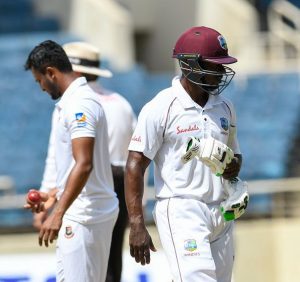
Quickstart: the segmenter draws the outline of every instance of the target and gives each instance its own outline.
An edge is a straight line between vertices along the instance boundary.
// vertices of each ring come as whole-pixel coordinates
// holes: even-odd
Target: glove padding
[[[249,195],[247,190],[248,184],[247,186],[247,182],[242,181],[240,178],[236,177],[229,180],[225,180],[225,182],[224,186],[229,196],[228,197],[225,201],[221,202],[220,207],[221,212],[226,222],[227,221],[234,220],[238,218],[242,215],[243,215],[247,207],[249,200]]]
[[[227,165],[233,160],[234,154],[232,150],[228,146],[221,142],[211,137],[207,138],[199,139],[195,137],[189,137],[187,147],[184,154],[181,158],[182,162],[186,163],[195,157],[206,165],[209,166],[213,173],[219,176],[222,175]]]
[[[201,153],[200,139],[199,139],[195,137],[189,137],[188,140],[187,146],[185,150],[184,154],[181,158],[182,162],[185,164],[191,160],[196,157],[199,160]]]

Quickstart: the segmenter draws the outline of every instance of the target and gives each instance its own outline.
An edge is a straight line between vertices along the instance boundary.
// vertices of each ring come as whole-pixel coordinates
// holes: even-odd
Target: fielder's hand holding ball
[[[43,192],[40,192],[34,189],[30,189],[26,197],[26,203],[24,206],[24,208],[29,209],[31,209],[32,212],[38,213],[45,210],[45,206],[44,204],[49,198],[48,194]]]

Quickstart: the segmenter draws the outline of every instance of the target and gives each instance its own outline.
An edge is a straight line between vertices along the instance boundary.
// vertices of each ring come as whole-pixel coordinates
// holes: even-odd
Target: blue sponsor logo
[[[229,127],[229,124],[227,119],[223,117],[221,119],[220,117],[221,127],[226,131],[227,131]]]
[[[87,119],[85,114],[83,113],[76,113],[75,115],[77,123],[77,127],[82,127],[86,126],[87,122],[86,121]]]

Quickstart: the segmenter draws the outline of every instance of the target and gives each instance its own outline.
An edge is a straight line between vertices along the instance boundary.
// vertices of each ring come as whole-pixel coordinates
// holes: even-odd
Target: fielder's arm
[[[56,204],[52,212],[43,224],[40,231],[39,236],[39,243],[42,247],[43,241],[46,247],[48,246],[48,242],[52,243],[54,239],[56,239],[58,235],[59,230],[62,224],[62,219],[65,213],[70,206],[80,193],[86,183],[91,172],[93,168],[93,151],[95,139],[91,137],[81,137],[72,139],[72,151],[75,163],[68,177],[65,187],[64,191],[59,199]]]
[[[144,176],[146,168],[150,165],[151,160],[144,156],[141,152],[129,151],[125,172],[125,196],[129,219],[130,231],[129,237],[130,253],[132,257],[134,257],[137,263],[141,263],[143,265],[150,263],[150,250],[156,251],[152,241],[151,237],[148,232],[145,225],[143,213],[143,207],[142,202],[144,190]]]

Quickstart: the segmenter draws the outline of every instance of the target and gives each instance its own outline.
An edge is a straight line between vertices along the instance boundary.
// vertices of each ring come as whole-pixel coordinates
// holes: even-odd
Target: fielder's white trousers
[[[161,243],[166,255],[174,282],[230,282],[232,274],[234,256],[233,231],[233,221],[225,222],[219,210],[219,206],[209,206],[204,203],[194,199],[180,198],[176,198],[162,199],[158,200],[154,209],[154,217],[160,237]]]
[[[117,212],[114,217],[107,221],[94,224],[89,224],[85,225],[66,219],[63,220],[63,224],[59,232],[56,250],[57,266],[57,272],[56,276],[57,282],[104,282],[106,278],[107,268],[111,242],[113,228],[117,218]]]

